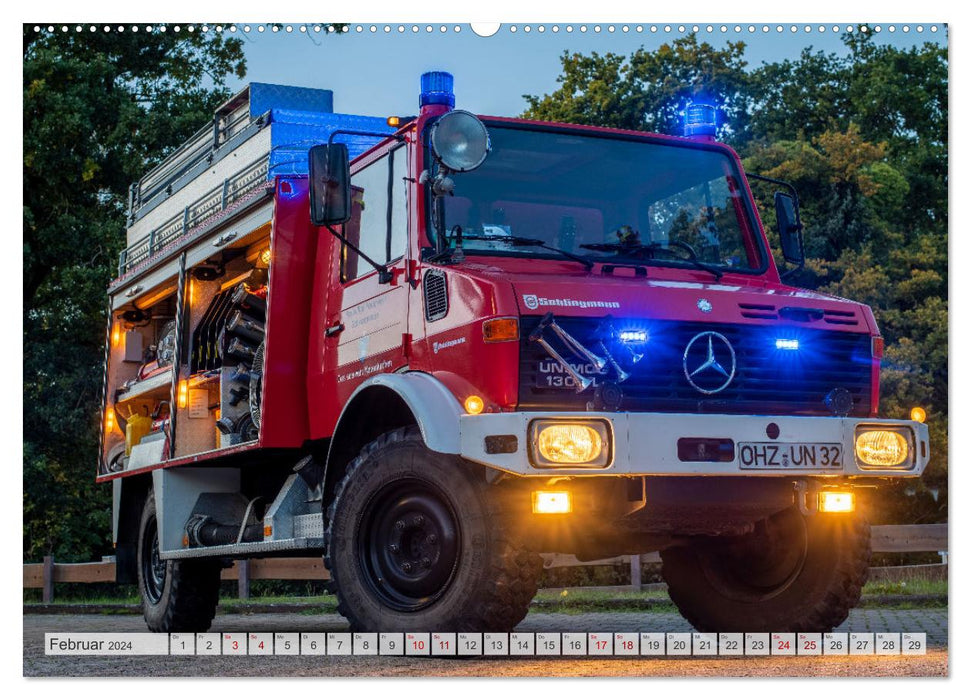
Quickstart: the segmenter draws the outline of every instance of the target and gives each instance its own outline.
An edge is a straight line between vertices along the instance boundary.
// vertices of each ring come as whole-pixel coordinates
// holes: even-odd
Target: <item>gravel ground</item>
[[[147,657],[45,656],[44,632],[146,632],[142,618],[131,615],[24,615],[24,676],[115,676],[136,677],[267,676],[290,677],[313,676],[685,676],[942,676],[948,674],[948,622],[946,609],[883,610],[854,610],[838,631],[873,632],[888,631],[926,632],[929,650],[925,656],[687,658],[583,658],[555,657],[450,659],[409,657]],[[650,632],[689,632],[693,629],[676,613],[599,613],[569,615],[558,613],[532,613],[517,627],[517,631]],[[336,615],[218,614],[211,631],[226,632],[306,632],[347,631],[346,619]]]

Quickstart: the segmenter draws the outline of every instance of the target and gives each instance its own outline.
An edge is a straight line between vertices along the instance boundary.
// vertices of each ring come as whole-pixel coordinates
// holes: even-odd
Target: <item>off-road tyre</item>
[[[859,601],[862,587],[867,580],[871,550],[869,525],[864,517],[854,514],[819,514],[804,516],[795,507],[758,524],[755,533],[742,537],[706,538],[690,545],[671,548],[662,552],[662,571],[670,596],[682,615],[696,630],[704,632],[828,632],[846,620],[850,611]]]
[[[137,582],[142,601],[143,615],[149,629],[154,632],[206,632],[211,625],[218,604],[221,566],[218,562],[198,560],[158,560],[158,536],[154,492],[149,491],[140,522],[137,555]]]
[[[509,631],[526,616],[542,570],[542,558],[515,543],[503,525],[504,513],[481,468],[456,457],[426,449],[417,426],[390,431],[368,444],[349,466],[326,513],[325,562],[338,598],[338,612],[350,621],[352,629],[362,631]],[[411,558],[419,564],[405,573]]]

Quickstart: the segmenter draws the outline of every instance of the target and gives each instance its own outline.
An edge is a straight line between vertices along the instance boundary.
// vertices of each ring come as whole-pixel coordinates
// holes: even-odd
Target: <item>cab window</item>
[[[400,147],[351,176],[351,217],[345,226],[344,235],[368,257],[376,262],[385,264],[402,257],[406,251],[407,234],[406,179],[406,148]],[[374,268],[346,244],[342,249],[342,280],[346,282],[354,280],[374,272]]]

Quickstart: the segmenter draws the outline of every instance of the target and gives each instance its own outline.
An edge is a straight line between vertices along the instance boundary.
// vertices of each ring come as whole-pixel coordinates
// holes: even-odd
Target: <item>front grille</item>
[[[624,395],[618,410],[699,413],[831,415],[825,404],[826,394],[839,387],[849,392],[853,402],[852,416],[868,416],[871,409],[871,342],[868,334],[809,329],[800,325],[770,326],[669,322],[645,320],[613,320],[615,330],[634,329],[648,330],[650,340],[636,350],[644,355],[637,363],[629,363],[625,349],[616,343],[608,347],[631,377],[618,385]],[[527,339],[541,319],[537,317],[522,318],[519,408],[523,410],[584,410],[595,397],[595,386],[578,393],[568,384],[572,383],[540,345]],[[710,330],[727,338],[736,355],[736,373],[727,387],[715,394],[704,394],[688,382],[683,366],[686,346],[695,336]],[[555,317],[558,324],[589,349],[599,353],[601,319]],[[616,382],[614,372],[596,376],[592,368],[569,351],[549,328],[544,336],[561,355],[588,377],[600,382]],[[777,338],[798,339],[799,351],[778,350],[775,344]],[[689,359],[689,370],[699,364],[697,350]]]

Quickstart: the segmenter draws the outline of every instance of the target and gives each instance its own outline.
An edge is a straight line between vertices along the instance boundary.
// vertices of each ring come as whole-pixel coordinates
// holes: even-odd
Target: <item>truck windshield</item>
[[[589,135],[573,132],[489,125],[492,150],[479,170],[456,176],[455,194],[444,201],[445,230],[454,233],[461,227],[464,252],[472,254],[557,258],[557,254],[538,246],[524,245],[522,239],[534,239],[548,246],[584,257],[592,262],[713,268],[720,272],[737,271],[756,272],[764,270],[766,258],[734,160],[719,149]]]

